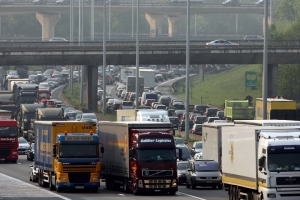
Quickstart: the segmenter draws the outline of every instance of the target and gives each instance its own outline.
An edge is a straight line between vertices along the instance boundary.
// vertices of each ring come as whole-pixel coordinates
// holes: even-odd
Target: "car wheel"
[[[193,180],[191,178],[191,185],[192,189],[196,189],[196,185],[194,183],[193,185]]]

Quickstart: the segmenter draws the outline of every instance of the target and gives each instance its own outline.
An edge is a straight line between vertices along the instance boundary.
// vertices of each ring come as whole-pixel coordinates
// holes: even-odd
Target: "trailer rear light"
[[[93,131],[90,131],[90,135],[93,135]]]
[[[64,131],[64,135],[67,135],[67,131]]]

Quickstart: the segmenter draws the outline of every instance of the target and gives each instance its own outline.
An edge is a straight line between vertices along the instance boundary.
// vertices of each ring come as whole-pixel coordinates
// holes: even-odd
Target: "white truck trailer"
[[[236,126],[300,126],[300,121],[288,120],[235,120],[234,122]]]
[[[156,86],[155,82],[155,78],[156,72],[154,70],[150,69],[142,69],[138,71],[140,72],[139,73],[140,77],[144,77],[144,87],[154,88]]]
[[[234,123],[203,123],[202,126],[202,145],[203,159],[215,160],[215,161],[219,163],[220,167],[222,166],[221,159],[221,149],[222,145],[221,141],[222,131],[221,127],[228,126],[234,126]]]
[[[299,200],[300,192],[300,132],[299,128],[291,126],[287,127],[255,126],[232,126],[234,127],[226,126],[222,128],[222,178],[223,188],[228,192],[230,200],[246,199],[251,200],[274,200],[278,199]]]
[[[164,110],[146,109],[142,109],[140,110],[136,109],[134,110],[117,110],[117,121],[144,121],[163,122],[169,122],[168,111]]]

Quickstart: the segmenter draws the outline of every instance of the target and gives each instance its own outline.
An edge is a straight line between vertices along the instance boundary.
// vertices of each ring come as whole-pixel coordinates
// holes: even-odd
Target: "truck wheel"
[[[49,178],[49,189],[52,190],[50,191],[55,190],[55,188],[52,182],[52,174],[50,171]]]
[[[192,179],[191,180],[191,185],[192,189],[196,189],[196,185],[194,185]]]

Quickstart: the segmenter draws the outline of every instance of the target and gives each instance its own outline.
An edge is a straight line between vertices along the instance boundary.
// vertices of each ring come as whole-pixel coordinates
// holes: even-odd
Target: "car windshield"
[[[85,114],[84,116],[83,114],[83,118],[85,118],[96,119],[96,116],[93,114],[88,114],[90,115]]]
[[[69,157],[76,158],[96,157],[98,157],[98,148],[96,144],[62,144],[61,146],[60,144],[60,149],[59,156],[63,158],[63,157],[65,158]]]
[[[18,138],[18,142],[20,143],[24,143],[23,144],[28,142],[23,138]]]
[[[123,102],[123,106],[132,106],[134,104],[131,102]]]
[[[143,161],[154,161],[152,162],[159,161],[174,161],[176,158],[175,154],[175,150],[173,149],[139,149],[138,152],[138,160]]]
[[[219,169],[219,167],[217,163],[212,161],[196,161],[195,164],[195,171],[218,171]]]
[[[177,169],[180,170],[186,170],[187,168],[187,163],[178,163],[177,165]]]
[[[146,99],[154,99],[155,101],[156,102],[158,98],[158,97],[156,93],[152,93],[150,94],[146,94]]]

